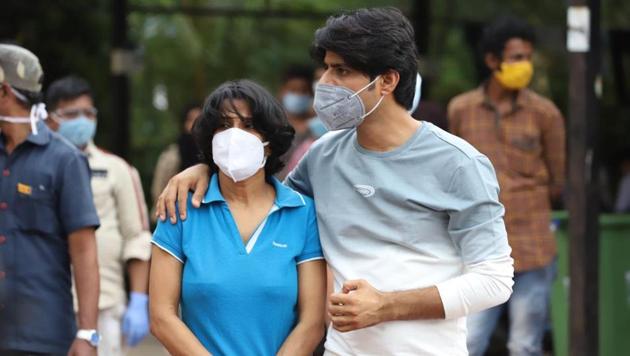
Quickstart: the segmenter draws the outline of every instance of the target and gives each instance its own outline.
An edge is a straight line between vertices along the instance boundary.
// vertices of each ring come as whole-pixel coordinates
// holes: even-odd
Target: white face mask
[[[251,177],[264,167],[266,160],[264,149],[268,142],[263,143],[257,136],[243,130],[236,128],[231,128],[215,134],[212,141],[213,159],[214,163],[219,167],[221,171],[229,177],[235,182],[242,181]]]
[[[34,135],[38,134],[37,126],[37,122],[45,120],[48,116],[45,108],[45,104],[39,103],[32,106],[29,117],[20,117],[4,116],[0,116],[0,121],[20,124],[21,123],[31,123],[31,130]]]

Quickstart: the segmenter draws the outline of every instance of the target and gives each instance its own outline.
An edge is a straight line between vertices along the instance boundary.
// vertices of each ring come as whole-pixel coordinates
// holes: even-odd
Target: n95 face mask
[[[248,132],[238,128],[231,128],[214,135],[212,142],[213,160],[222,172],[229,177],[235,182],[243,181],[251,177],[264,167],[266,160],[264,149],[268,142],[263,143],[258,137]]]
[[[318,118],[320,118],[328,130],[337,130],[355,127],[362,123],[363,119],[372,113],[380,104],[385,96],[382,96],[373,108],[367,113],[365,113],[365,107],[361,98],[357,95],[372,85],[380,76],[377,76],[375,79],[356,92],[344,87],[321,83],[317,84],[315,94],[313,107],[317,114]]]

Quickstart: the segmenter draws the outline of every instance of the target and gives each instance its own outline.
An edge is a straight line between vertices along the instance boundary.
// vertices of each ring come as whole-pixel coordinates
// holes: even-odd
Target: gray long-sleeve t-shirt
[[[330,328],[326,349],[336,354],[385,355],[467,355],[465,315],[506,302],[512,291],[513,265],[503,219],[504,209],[498,200],[499,188],[494,170],[489,160],[466,142],[424,121],[416,132],[406,143],[389,152],[373,152],[360,147],[355,129],[328,133],[317,141],[285,181],[289,186],[315,199],[322,249],[333,274],[335,291],[339,291],[345,280],[364,279],[380,291],[398,291],[437,286],[445,310],[446,320],[414,320],[386,322],[344,334]]]

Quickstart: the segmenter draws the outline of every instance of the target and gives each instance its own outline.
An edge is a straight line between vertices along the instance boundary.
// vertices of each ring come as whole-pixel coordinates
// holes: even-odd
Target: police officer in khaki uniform
[[[127,346],[135,346],[147,335],[149,327],[148,320],[147,289],[150,252],[150,237],[146,205],[137,171],[122,159],[95,146],[92,140],[95,133],[97,112],[94,106],[91,88],[85,80],[74,76],[69,76],[53,82],[47,90],[46,100],[50,114],[47,124],[87,154],[92,175],[91,183],[94,196],[94,202],[102,225],[96,232],[98,252],[101,289],[99,305],[99,328],[102,338],[99,350],[101,354],[114,356],[124,354]],[[125,272],[129,275],[131,293],[128,304],[124,286]]]

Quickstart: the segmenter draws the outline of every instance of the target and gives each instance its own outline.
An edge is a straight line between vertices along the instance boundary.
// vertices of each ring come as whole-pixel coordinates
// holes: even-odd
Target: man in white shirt
[[[74,76],[68,76],[51,83],[46,94],[46,100],[51,114],[47,123],[50,128],[58,132],[87,155],[91,173],[91,183],[95,206],[101,223],[96,235],[101,289],[99,301],[99,328],[102,338],[99,348],[99,354],[115,356],[125,354],[126,346],[136,346],[148,333],[148,299],[147,295],[151,236],[149,229],[147,209],[137,170],[122,159],[95,146],[92,140],[95,134],[97,111],[94,106],[91,88],[84,79]],[[125,273],[129,274],[130,290],[130,298],[128,304],[125,288]]]

